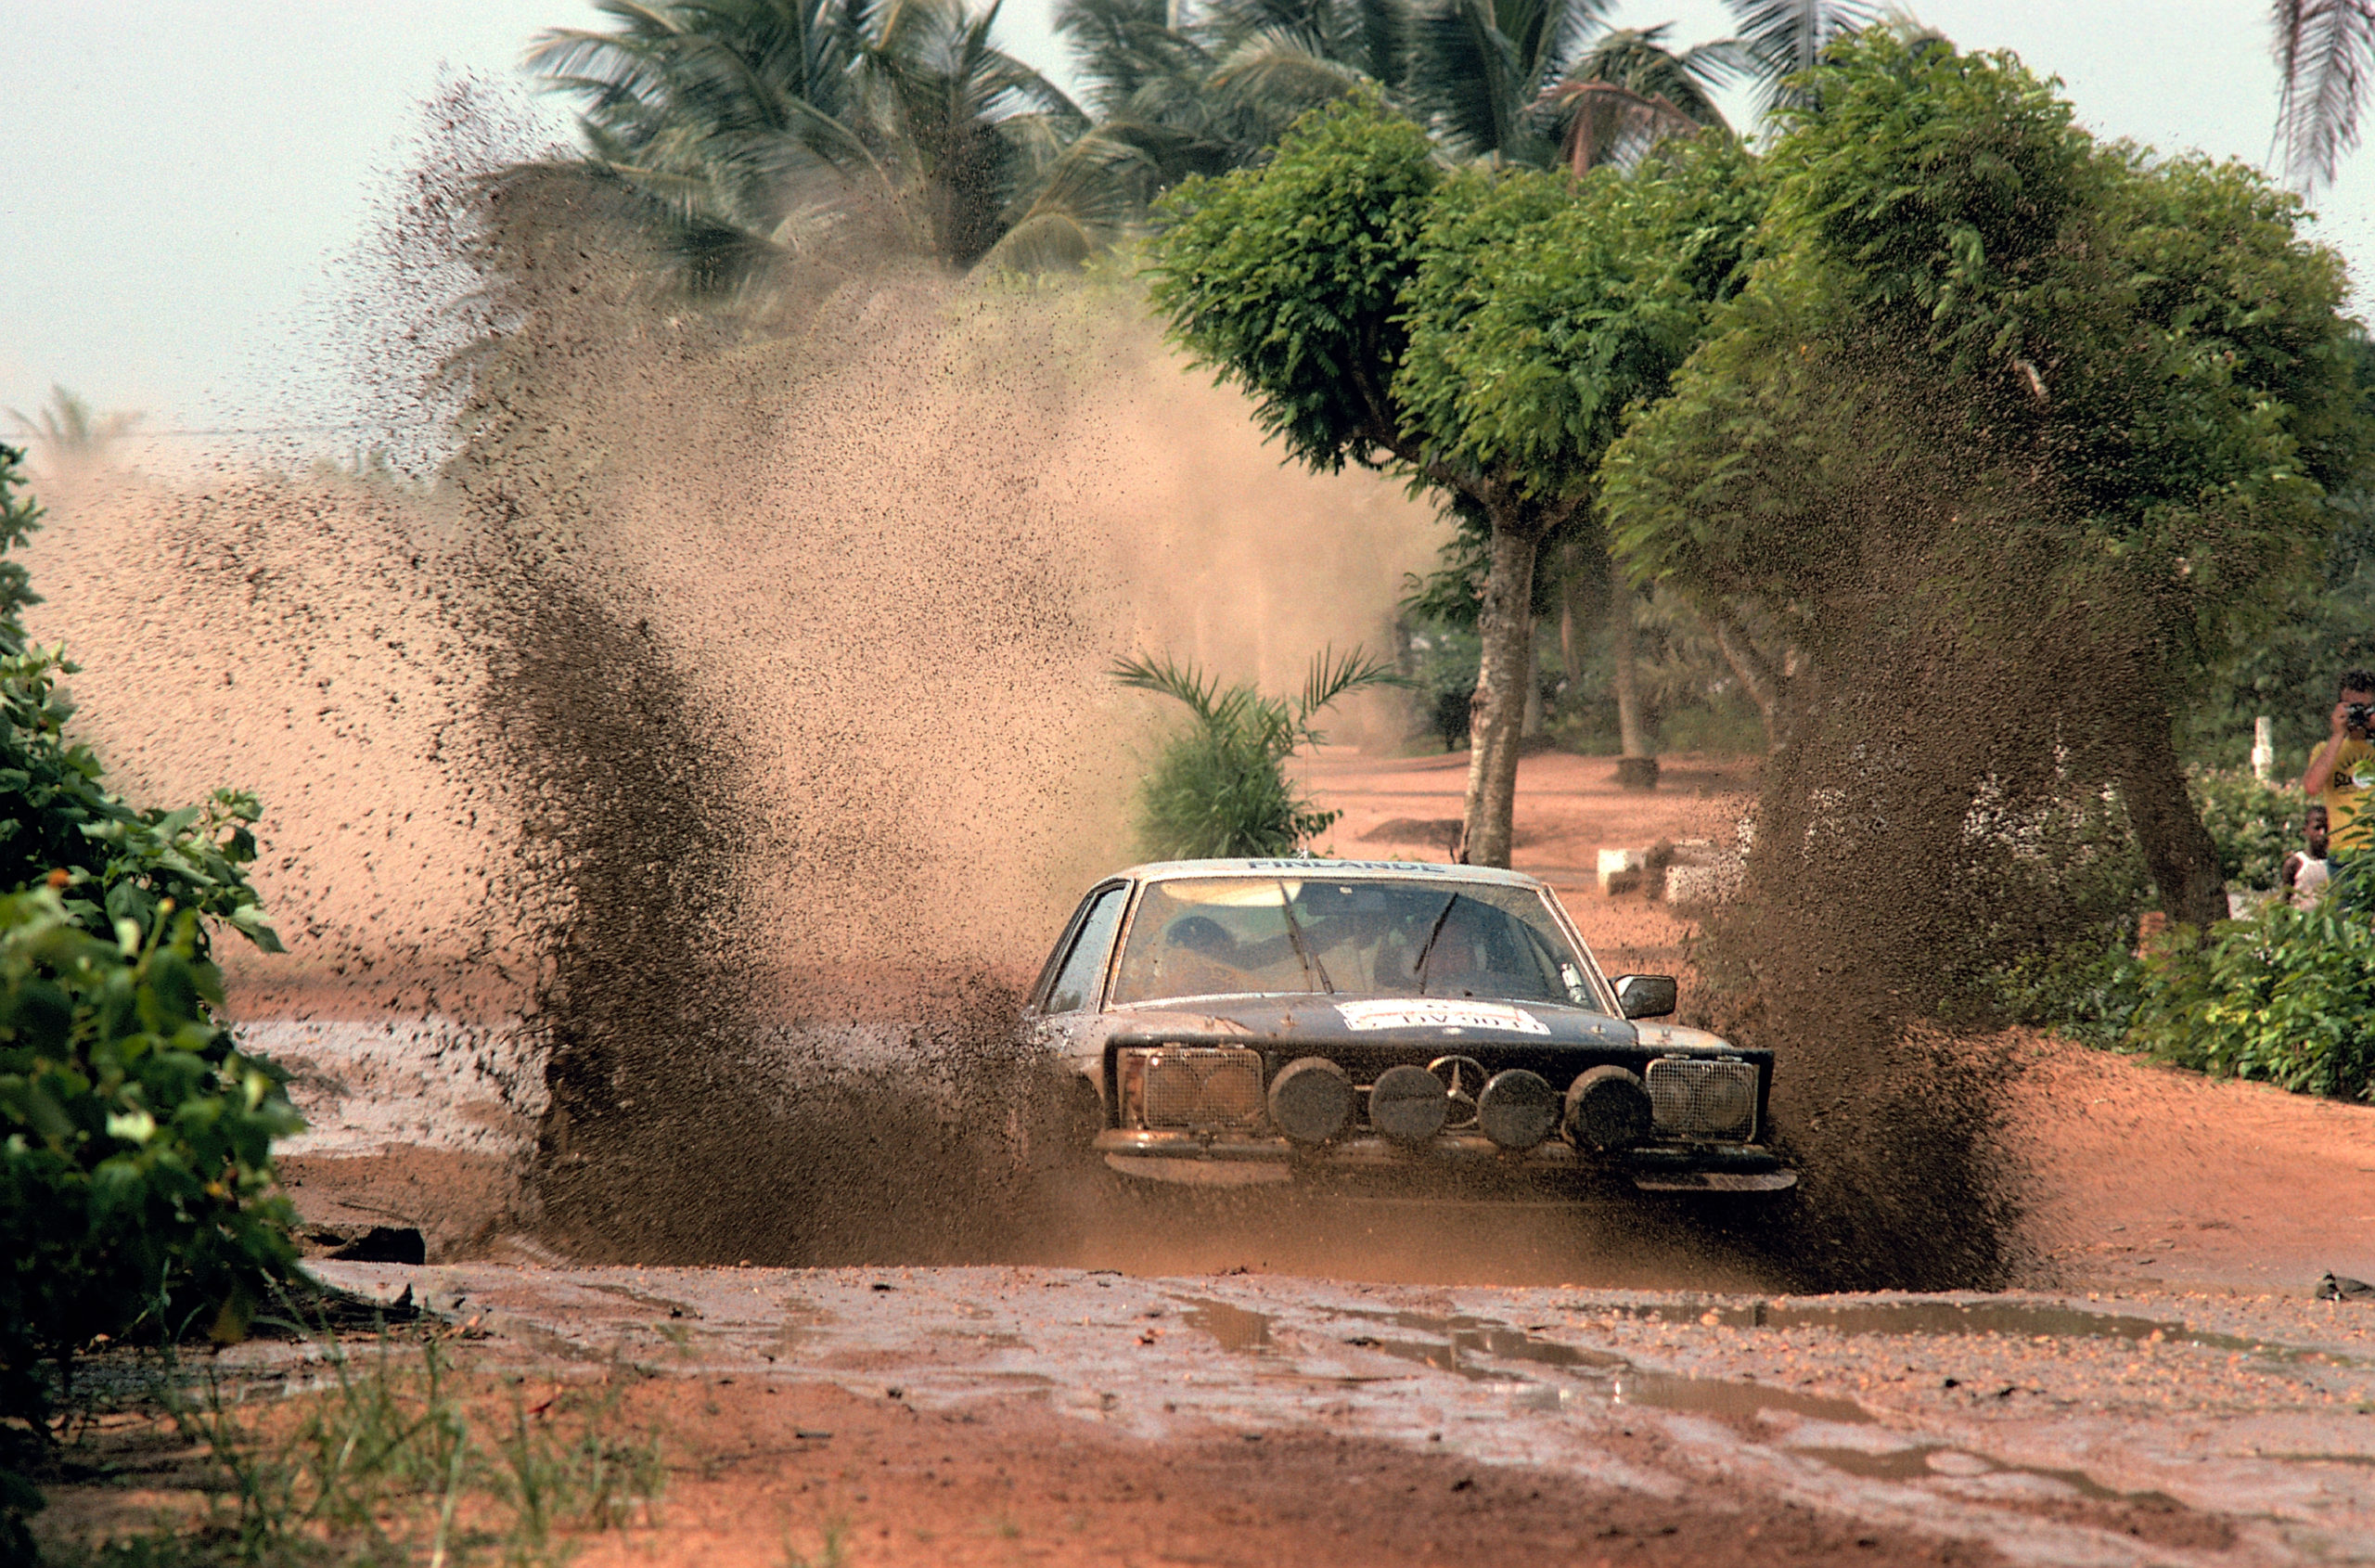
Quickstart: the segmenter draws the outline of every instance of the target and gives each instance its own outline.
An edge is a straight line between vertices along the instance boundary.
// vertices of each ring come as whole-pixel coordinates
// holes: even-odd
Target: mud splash
[[[401,351],[358,368],[380,406],[454,411],[461,443],[430,473],[264,474],[238,460],[195,481],[128,476],[73,497],[32,551],[43,637],[72,644],[94,739],[129,794],[176,799],[235,781],[264,797],[263,889],[296,955],[269,964],[233,953],[235,1010],[265,1025],[439,1020],[541,1085],[486,1101],[534,1153],[525,1197],[496,1227],[599,1259],[810,1262],[1028,1256],[1059,1223],[1030,1159],[1040,1084],[1008,1043],[1018,995],[1072,899],[1094,875],[1132,859],[1123,803],[1153,713],[1105,675],[1115,655],[1155,649],[1279,686],[1323,643],[1380,645],[1401,571],[1425,563],[1438,526],[1384,484],[1288,469],[1260,445],[1241,402],[1181,373],[1127,288],[1010,289],[883,265],[818,282],[796,333],[657,302],[636,271],[633,232],[601,192],[534,174],[487,185],[437,172],[469,114],[459,106],[402,185],[383,280],[447,288],[467,274],[477,336],[432,385]],[[446,299],[373,302],[357,319],[453,322]]]

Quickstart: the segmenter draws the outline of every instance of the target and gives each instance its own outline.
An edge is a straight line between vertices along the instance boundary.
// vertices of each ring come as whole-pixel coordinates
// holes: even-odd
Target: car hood
[[[1339,994],[1188,999],[1129,1005],[1110,1009],[1110,1018],[1117,1033],[1309,1041],[1334,1039],[1374,1046],[1486,1044],[1518,1046],[1632,1047],[1640,1041],[1644,1028],[1603,1012],[1562,1003],[1347,996]]]

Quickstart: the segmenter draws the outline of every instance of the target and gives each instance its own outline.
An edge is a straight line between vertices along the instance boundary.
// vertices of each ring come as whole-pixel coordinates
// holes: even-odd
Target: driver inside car
[[[1203,915],[1188,915],[1173,921],[1165,930],[1162,966],[1171,981],[1191,994],[1219,994],[1241,988],[1241,966],[1238,958],[1236,938],[1215,919]]]

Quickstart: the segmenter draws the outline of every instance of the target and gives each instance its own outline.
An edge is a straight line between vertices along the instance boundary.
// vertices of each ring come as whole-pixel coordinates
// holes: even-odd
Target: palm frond
[[[1282,129],[1301,113],[1343,96],[1368,79],[1355,67],[1330,58],[1298,34],[1281,30],[1247,34],[1221,61],[1209,79],[1208,87],[1240,109],[1253,109]]]
[[[2358,115],[2375,71],[2375,5],[2367,0],[2275,0],[2272,16],[2281,83],[2277,135],[2284,144],[2286,171],[2307,189],[2333,181],[2341,158],[2360,144]]]
[[[1457,156],[1508,155],[1519,136],[1519,119],[1533,94],[1526,90],[1526,71],[1510,39],[1497,29],[1491,0],[1435,0],[1416,18],[1406,96],[1441,144]]]
[[[1216,702],[1223,689],[1217,676],[1206,677],[1192,664],[1179,665],[1165,655],[1150,657],[1127,657],[1117,659],[1110,674],[1120,685],[1173,698],[1187,706],[1201,723],[1212,723],[1217,713]]]
[[[1390,687],[1410,687],[1415,685],[1389,662],[1369,657],[1358,647],[1339,655],[1330,644],[1315,656],[1299,700],[1296,713],[1297,723],[1308,732],[1308,721],[1318,712],[1333,704],[1337,700],[1358,690]]]
[[[1872,24],[1880,19],[1880,8],[1867,0],[1726,0],[1736,22],[1738,42],[1756,62],[1760,82],[1759,112],[1769,113],[1778,108],[1801,103],[1800,89],[1791,84],[1820,62],[1822,51],[1834,37]]]

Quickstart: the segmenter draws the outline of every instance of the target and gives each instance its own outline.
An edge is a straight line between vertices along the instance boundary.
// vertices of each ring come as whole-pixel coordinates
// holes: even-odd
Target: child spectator
[[[2280,867],[2279,878],[2290,902],[2297,908],[2307,909],[2323,896],[2331,877],[2327,854],[2329,843],[2329,815],[2326,806],[2312,804],[2305,814],[2303,849],[2288,855]]]

